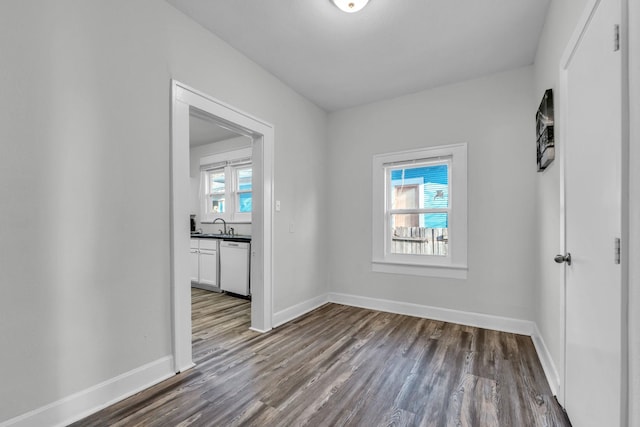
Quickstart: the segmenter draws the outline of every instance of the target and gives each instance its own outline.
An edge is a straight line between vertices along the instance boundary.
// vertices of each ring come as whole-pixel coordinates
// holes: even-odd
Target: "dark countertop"
[[[247,235],[234,235],[214,234],[200,233],[198,234],[191,234],[191,238],[217,239],[226,241],[243,242],[251,242],[251,236]]]

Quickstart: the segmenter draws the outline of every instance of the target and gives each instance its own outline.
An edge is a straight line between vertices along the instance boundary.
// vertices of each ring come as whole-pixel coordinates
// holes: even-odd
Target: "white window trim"
[[[467,143],[445,145],[406,151],[373,155],[373,192],[372,251],[372,271],[377,272],[463,279],[467,277],[467,165]],[[389,198],[386,181],[387,177],[385,165],[421,159],[434,159],[451,157],[450,195],[449,242],[449,252],[447,256],[404,255],[390,253],[390,233],[388,232],[387,205]]]
[[[247,162],[251,163],[252,147],[243,148],[243,149],[228,151],[200,158],[200,167],[208,165],[223,164],[225,165],[216,169],[225,169],[225,200],[226,212],[213,214],[207,212],[207,198],[205,193],[206,185],[206,171],[201,170],[201,181],[199,193],[201,209],[201,223],[211,223],[217,218],[221,218],[229,223],[251,223],[252,219],[251,213],[243,213],[237,212],[236,175],[236,168],[246,166]]]

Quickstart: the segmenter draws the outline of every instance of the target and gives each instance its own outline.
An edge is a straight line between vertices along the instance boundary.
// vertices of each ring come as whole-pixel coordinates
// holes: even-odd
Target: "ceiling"
[[[302,95],[327,111],[334,111],[532,64],[550,0],[371,0],[362,11],[352,14],[344,13],[327,0],[166,0],[171,4],[273,74]]]
[[[190,114],[189,127],[189,131],[190,147],[194,147],[204,145],[210,143],[217,142],[241,136],[235,132],[222,127],[210,119],[204,118],[194,114]]]

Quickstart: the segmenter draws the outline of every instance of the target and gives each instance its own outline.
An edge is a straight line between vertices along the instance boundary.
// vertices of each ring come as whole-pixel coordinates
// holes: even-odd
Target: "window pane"
[[[404,185],[392,184],[393,188],[392,199],[392,203],[393,209],[401,209],[420,208],[420,198],[419,187],[416,185]]]
[[[391,209],[434,208],[449,208],[449,164],[440,164],[430,166],[405,167],[391,170],[390,176],[391,184]]]
[[[241,169],[238,169],[237,173],[238,191],[248,191],[252,190],[252,168],[245,168]]]
[[[218,171],[214,172],[209,172],[209,193],[223,193],[225,190],[225,176],[224,171]]]
[[[252,212],[252,194],[253,193],[250,192],[246,193],[239,193],[239,212],[244,213],[248,213]]]
[[[209,195],[209,204],[208,208],[210,213],[225,213],[225,198],[224,194],[220,195]]]
[[[429,214],[395,214],[391,216],[391,253],[398,254],[430,255],[441,256],[446,256],[448,253],[448,214],[444,213],[431,213]]]

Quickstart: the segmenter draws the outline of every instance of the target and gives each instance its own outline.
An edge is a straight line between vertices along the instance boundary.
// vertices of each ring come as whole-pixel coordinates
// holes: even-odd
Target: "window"
[[[456,144],[373,156],[373,252],[372,267],[374,271],[444,277],[465,278],[467,245],[466,144]]]
[[[390,196],[390,208],[388,209],[390,222],[388,230],[391,234],[391,241],[390,252],[400,254],[412,254],[442,256],[448,256],[448,219],[450,214],[449,199],[449,185],[450,157],[440,160],[425,160],[419,163],[402,164],[386,167],[386,180],[387,192]]]
[[[202,222],[210,222],[217,218],[221,218],[228,222],[251,222],[252,202],[252,180],[251,149],[243,149],[201,158],[201,186]]]
[[[236,208],[236,212],[243,213],[251,213],[252,209],[252,166],[244,167],[239,167],[234,169],[234,174],[236,185],[237,203]]]
[[[225,179],[225,169],[215,169],[204,172],[206,173],[207,191],[206,189],[207,208],[208,212],[214,214],[225,213],[225,194],[226,190]]]

